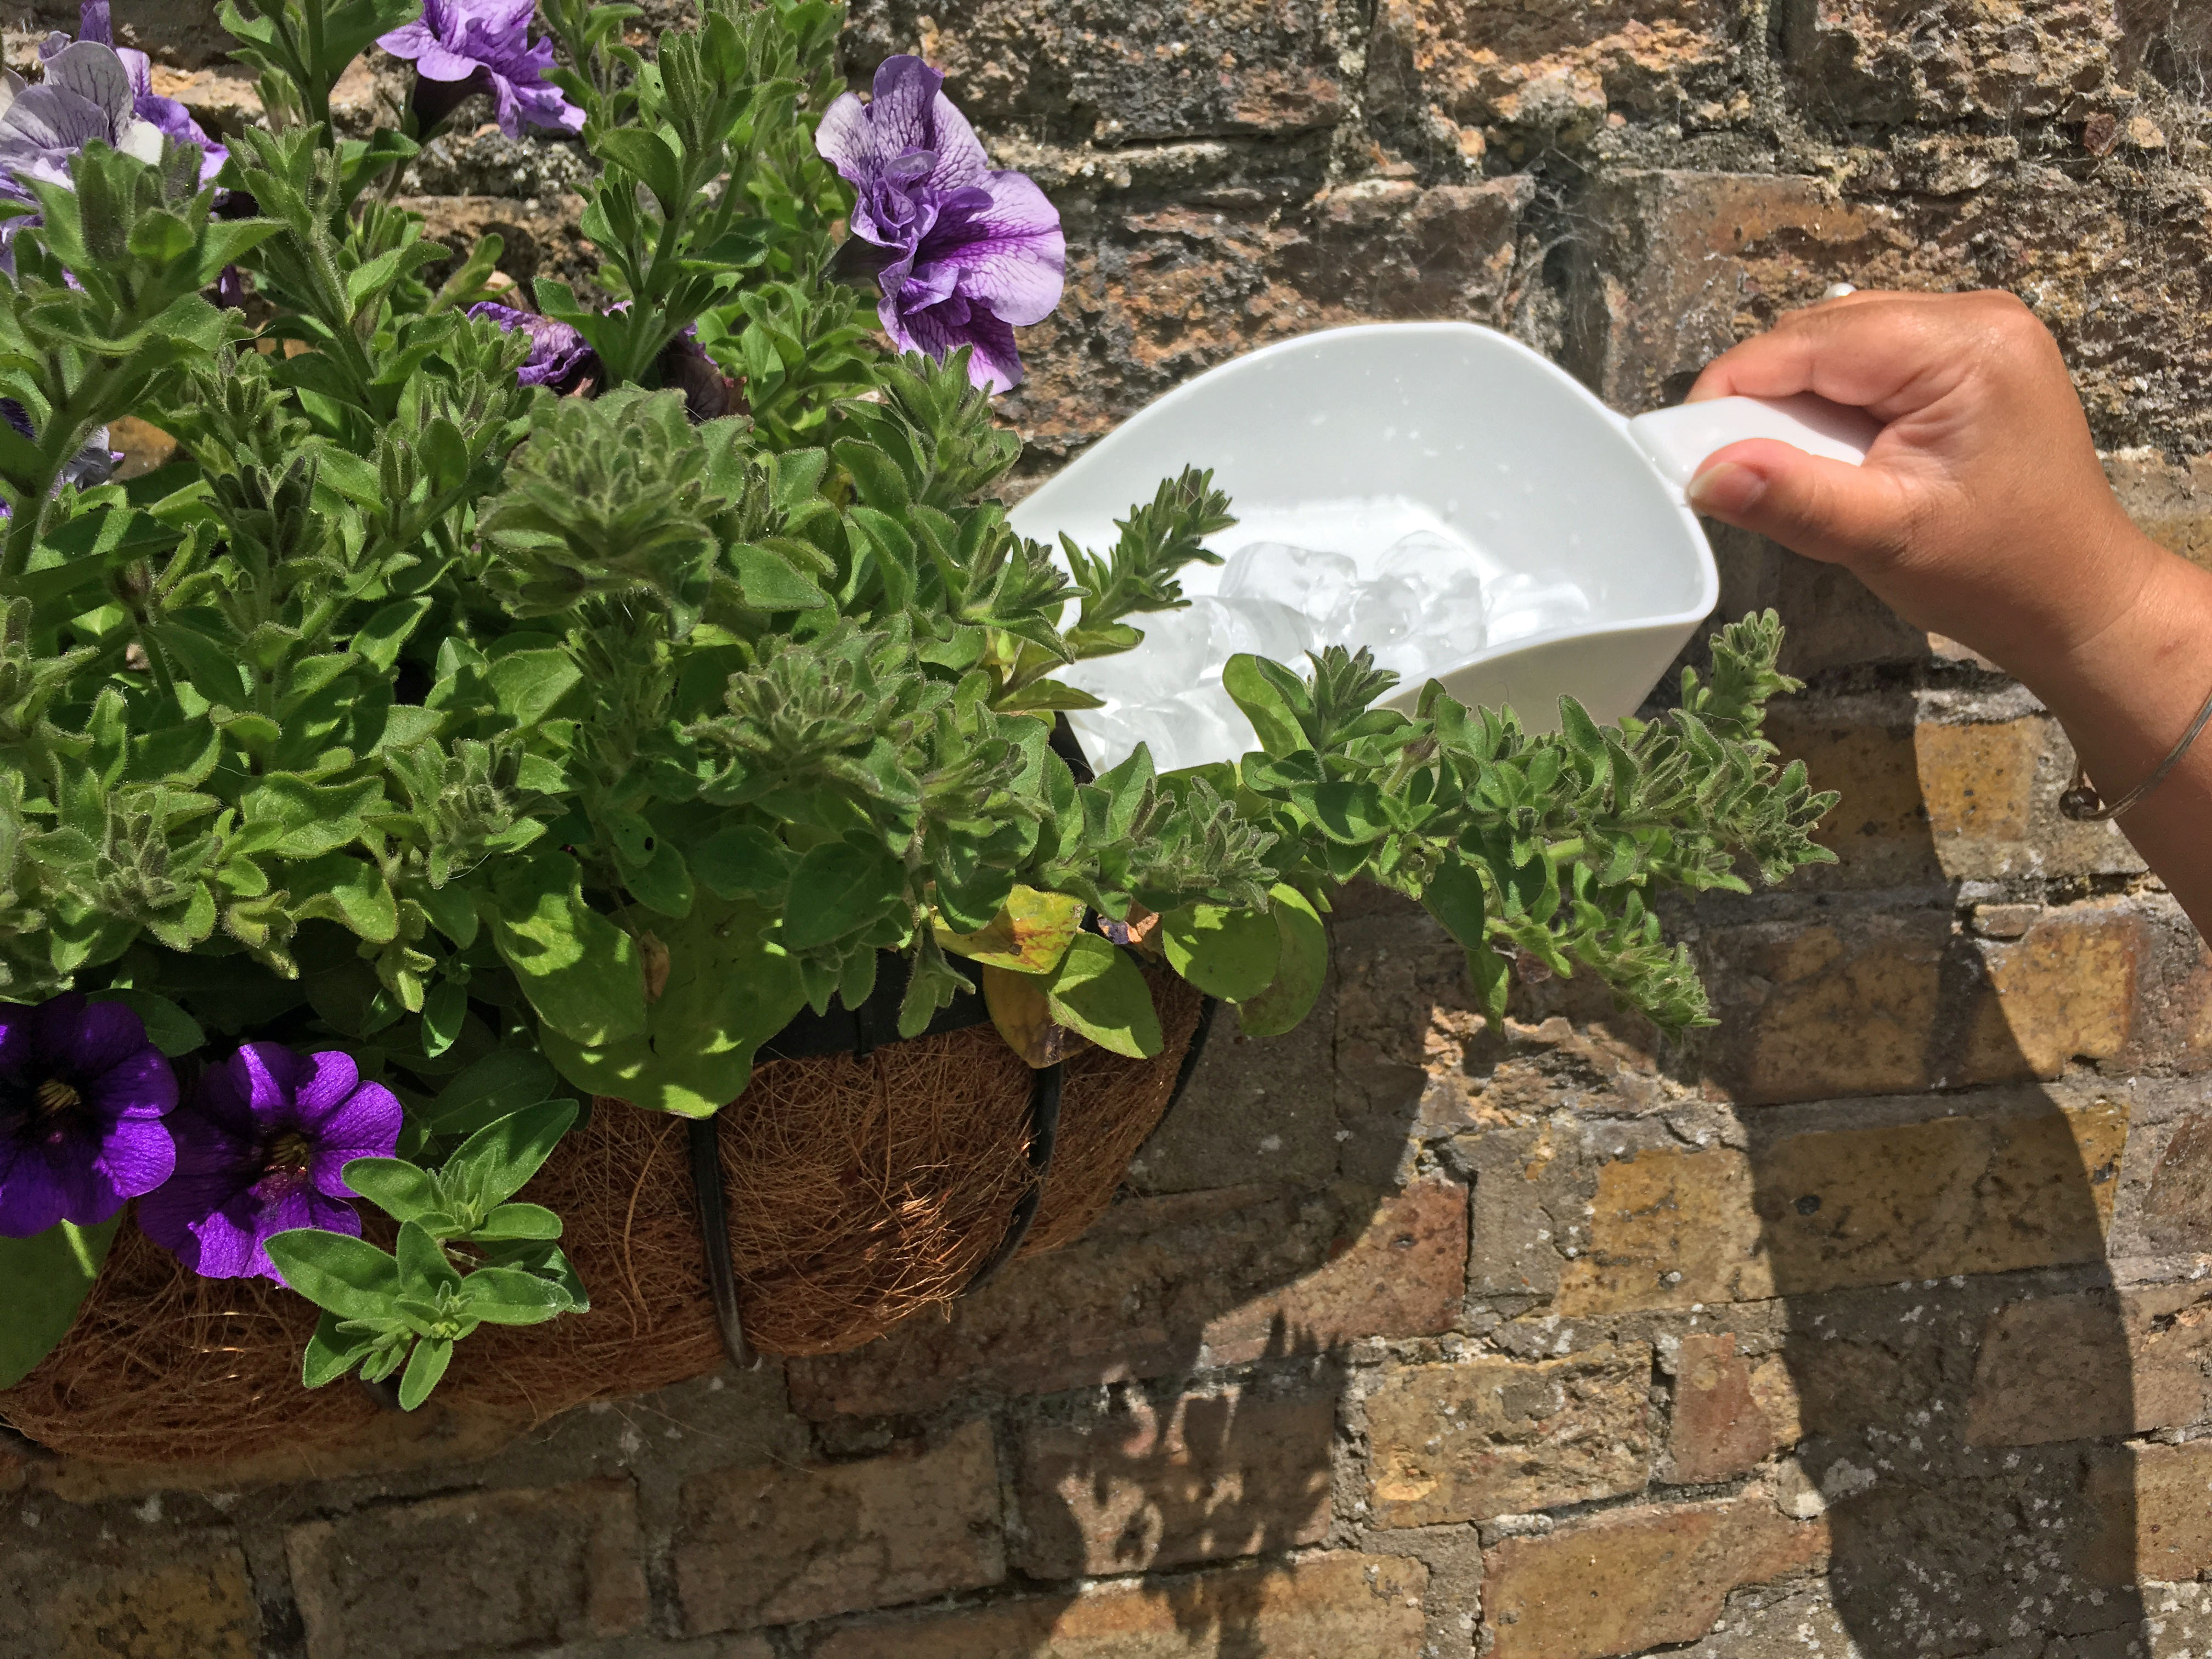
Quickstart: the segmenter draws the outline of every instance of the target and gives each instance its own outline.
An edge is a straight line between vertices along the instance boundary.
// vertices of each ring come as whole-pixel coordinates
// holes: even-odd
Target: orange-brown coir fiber
[[[986,1025],[884,1047],[863,1060],[841,1056],[767,1062],[719,1121],[731,1243],[748,1340],[769,1354],[822,1354],[858,1347],[915,1312],[951,1301],[997,1247],[1025,1183],[1030,1072]],[[61,1455],[105,1462],[227,1463],[266,1449],[275,1437],[296,1452],[339,1445],[362,1434],[380,1409],[349,1379],[310,1393],[299,1386],[301,1355],[318,1315],[303,1299],[267,1282],[200,1280],[126,1223],[83,1310],[64,1343],[16,1388],[0,1393],[0,1419]],[[592,1297],[591,1310],[530,1328],[485,1327],[460,1344],[435,1399],[455,1409],[510,1418],[519,1429],[590,1400],[632,1395],[712,1371],[722,1363],[697,1231],[684,1122],[602,1100],[521,1194],[565,1218],[565,1245]],[[1161,1055],[1140,1062],[1089,1047],[1066,1062],[1058,1146],[1024,1256],[1073,1242],[1105,1209],[1131,1158],[1164,1113],[1199,1016],[1200,996],[1180,980],[1157,974],[1152,983],[1166,1041]]]

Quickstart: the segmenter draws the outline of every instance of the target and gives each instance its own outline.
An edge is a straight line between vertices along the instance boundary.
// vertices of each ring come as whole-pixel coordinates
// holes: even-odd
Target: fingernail
[[[1736,463],[1721,462],[1696,475],[1685,493],[1691,505],[1701,513],[1725,518],[1740,515],[1748,510],[1767,489],[1767,480],[1758,473]]]

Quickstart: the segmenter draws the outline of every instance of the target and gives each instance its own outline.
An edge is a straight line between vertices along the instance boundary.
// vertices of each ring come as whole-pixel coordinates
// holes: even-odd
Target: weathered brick
[[[1943,1118],[1917,1124],[1790,1135],[1753,1152],[1653,1151],[1600,1168],[1588,1250],[1565,1268],[1558,1306],[1576,1314],[1734,1301],[1967,1273],[1993,1273],[2099,1258],[2111,1218],[2115,1171],[2127,1129],[2125,1105],[2104,1102],[2027,1116]]]
[[[1205,1357],[1219,1364],[1272,1353],[1316,1352],[1364,1338],[1431,1334],[1450,1328],[1462,1311],[1467,1243],[1467,1188],[1458,1182],[1432,1176],[1392,1194],[1346,1185],[1300,1196],[1254,1188],[1122,1201],[1075,1246],[1017,1263],[981,1294],[954,1304],[948,1318],[912,1321],[854,1354],[792,1362],[788,1373],[793,1403],[808,1416],[931,1411],[966,1390],[1039,1394],[1114,1379],[1166,1375]]]
[[[2153,1240],[2175,1249],[2200,1249],[2212,1232],[2212,1113],[2190,1113],[2180,1119],[2160,1153],[2143,1206],[2142,1225]]]
[[[1509,1538],[1486,1553],[1482,1610],[1490,1659],[1601,1659],[1698,1639],[1710,1630],[1730,1593],[1743,1585],[1767,1583],[1820,1565],[1830,1546],[1826,1523],[1787,1521],[1763,1492],[1714,1504],[1616,1511],[1540,1537]]]
[[[1763,923],[1711,933],[1704,944],[1722,1025],[1706,1052],[1709,1085],[1746,1104],[2057,1077],[2072,1059],[2119,1060],[2137,1034],[2139,975],[2154,944],[2145,916],[2130,906],[2093,903],[2047,911],[2017,940],[1978,939],[1954,927],[1948,908],[1869,909],[1818,921]]]
[[[262,1624],[243,1553],[229,1537],[187,1533],[163,1537],[156,1548],[142,1540],[130,1548],[101,1547],[95,1553],[16,1547],[0,1554],[0,1659],[251,1659],[260,1651]]]
[[[2130,1443],[2101,1451],[2089,1463],[2085,1489],[2095,1523],[2082,1540],[2080,1568],[2094,1582],[2116,1586],[2141,1581],[2186,1582],[2212,1570],[2212,1440],[2196,1440],[2179,1445]]]
[[[1435,106],[1443,117],[1476,135],[1492,124],[1544,131],[1589,127],[1614,107],[1646,110],[1674,106],[1694,91],[1714,89],[1716,71],[1729,58],[1725,8],[1717,0],[1602,0],[1570,6],[1499,7],[1455,0],[1382,0],[1369,49],[1382,98]]]
[[[935,1448],[806,1468],[778,1463],[705,1475],[684,1483],[672,1559],[685,1628],[693,1634],[790,1622],[915,1601],[933,1595],[995,1583],[1005,1576],[1005,1559],[996,1464],[988,1424],[968,1424]]]
[[[1322,1001],[1296,1030],[1278,1037],[1247,1037],[1239,1028],[1233,1004],[1219,1007],[1203,1054],[1175,1109],[1152,1134],[1130,1166],[1129,1180],[1139,1190],[1157,1194],[1234,1187],[1260,1170],[1285,1182],[1319,1185],[1336,1174],[1338,1158],[1332,1064],[1334,1023],[1329,993],[1324,990]]]
[[[1424,1649],[1423,1597],[1428,1583],[1428,1568],[1411,1559],[1345,1552],[1191,1577],[1109,1585],[1072,1595],[1042,1596],[951,1612],[868,1621],[831,1632],[813,1651],[812,1659],[1233,1659],[1265,1654],[1268,1659],[1417,1659]]]
[[[1819,180],[1749,174],[1632,171],[1609,173],[1595,180],[1582,204],[1593,230],[1573,246],[1568,321],[1570,363],[1610,404],[1635,411],[1676,401],[1703,364],[1787,308],[1815,300],[1826,284],[1844,276],[1864,283],[1863,269],[1888,232],[1887,216],[1880,206],[1844,200]]]
[[[634,1490],[627,1480],[609,1478],[549,1487],[494,1490],[436,1498],[295,1525],[286,1534],[286,1548],[310,1659],[432,1659],[622,1635],[642,1627],[649,1612]]]
[[[1019,1486],[1024,1536],[1013,1553],[1016,1565],[1039,1579],[1104,1575],[1282,1550],[1319,1541],[1329,1528],[1335,1407],[1329,1396],[1268,1401],[1231,1391],[1175,1399],[1164,1408],[1139,1398],[1103,1419],[1076,1425],[1031,1425],[1022,1435]]]
[[[1838,854],[1839,865],[1814,870],[1803,881],[1823,887],[1908,886],[1948,880],[1997,880],[2061,868],[2081,872],[2133,873],[2142,860],[2113,825],[2073,823],[2057,811],[2057,798],[2071,782],[2073,753],[2057,722],[2041,715],[1967,725],[1919,720],[1913,698],[1898,697],[1838,699],[1814,708],[1792,705],[1769,720],[1769,732],[1784,755],[1806,763],[1814,787],[1841,793],[1843,804],[1824,821],[1814,838]]]
[[[2120,501],[2136,526],[2158,544],[2199,565],[2212,569],[2212,455],[2197,456],[2179,465],[2154,449],[2131,449],[2106,455],[2104,465]]]
[[[1667,1471],[1673,1480],[1685,1485],[1714,1481],[1747,1472],[1798,1439],[1795,1392],[1782,1358],[1770,1354],[1753,1362],[1739,1354],[1733,1333],[1693,1333],[1682,1338],[1675,1357],[1676,1377],[1667,1443]]]
[[[2188,1287],[2162,1287],[2121,1293],[2101,1291],[2027,1299],[2010,1304],[1990,1317],[1978,1349],[1966,1438],[1977,1445],[2027,1445],[2196,1425],[2208,1414],[2207,1369],[2212,1365],[2212,1304]]]
[[[2111,38],[2092,9],[2071,5],[2010,5],[1999,11],[1972,7],[1946,7],[1941,29],[1917,27],[1896,9],[1865,0],[1817,0],[1787,10],[1781,32],[1784,63],[1803,94],[1803,107],[1817,120],[1845,123],[1936,121],[1985,113],[2014,122],[2057,115],[2106,83],[2112,70]]]
[[[1194,9],[1151,0],[1112,5],[1031,6],[1017,0],[951,0],[921,7],[879,2],[856,7],[852,54],[868,68],[892,52],[916,51],[947,73],[947,93],[975,120],[1013,123],[1059,137],[1121,144],[1231,135],[1285,137],[1331,125],[1341,116],[1346,100],[1341,56],[1347,9],[1338,0],[1292,0],[1287,4],[1233,3]]]
[[[1386,1370],[1365,1401],[1370,1445],[1370,1513],[1376,1524],[1393,1528],[1479,1520],[1632,1492],[1645,1484],[1652,1450],[1648,1423],[1651,1352],[1639,1345],[1595,1349],[1567,1358],[1529,1363],[1494,1357]]]

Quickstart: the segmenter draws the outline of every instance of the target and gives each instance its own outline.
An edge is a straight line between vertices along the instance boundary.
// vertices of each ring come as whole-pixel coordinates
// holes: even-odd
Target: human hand
[[[1770,537],[1806,556],[1844,565],[1907,620],[1964,642],[2030,680],[2087,650],[2175,563],[2132,528],[2110,489],[2057,343],[2026,307],[2008,294],[1929,295],[1858,292],[1785,315],[1771,332],[1739,345],[1709,365],[1690,394],[1691,401],[1733,394],[1773,398],[1808,392],[1865,410],[1886,424],[1861,467],[1820,459],[1769,439],[1731,445],[1710,457],[1688,491],[1698,511]]]

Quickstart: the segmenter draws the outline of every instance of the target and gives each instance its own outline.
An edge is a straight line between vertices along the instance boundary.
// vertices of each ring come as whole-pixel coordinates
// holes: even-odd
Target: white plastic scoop
[[[1287,550],[1320,550],[1350,559],[1362,576],[1410,567],[1429,588],[1479,571],[1488,595],[1509,586],[1575,599],[1522,611],[1501,630],[1493,603],[1491,626],[1401,686],[1391,703],[1409,709],[1430,675],[1465,703],[1513,707],[1534,730],[1556,726],[1558,697],[1571,694],[1601,720],[1632,713],[1715,606],[1719,585],[1712,553],[1682,490],[1707,455],[1742,439],[1772,437],[1834,459],[1861,462],[1879,427],[1864,414],[1808,396],[1775,402],[1730,397],[1625,419],[1559,368],[1502,333],[1464,322],[1365,325],[1318,332],[1259,350],[1211,370],[1148,405],[1013,509],[1013,528],[1052,545],[1061,532],[1100,550],[1115,539],[1114,521],[1188,465],[1212,468],[1240,522],[1206,544],[1226,557],[1255,543],[1284,544],[1261,573],[1303,568]],[[1255,742],[1232,707],[1225,725],[1214,714],[1220,665],[1170,644],[1174,618],[1138,618],[1155,635],[1129,657],[1066,674],[1118,674],[1122,689],[1184,698],[1191,716],[1156,706],[1133,726],[1111,711],[1069,716],[1095,763],[1114,764],[1141,734],[1164,768],[1236,758]],[[1252,559],[1185,569],[1183,587],[1194,599],[1252,590]],[[1450,640],[1446,610],[1433,604],[1412,625],[1427,629],[1431,658]],[[1332,612],[1351,631],[1366,613],[1340,606]],[[1307,586],[1285,602],[1316,605]],[[1385,644],[1348,636],[1319,643]]]

